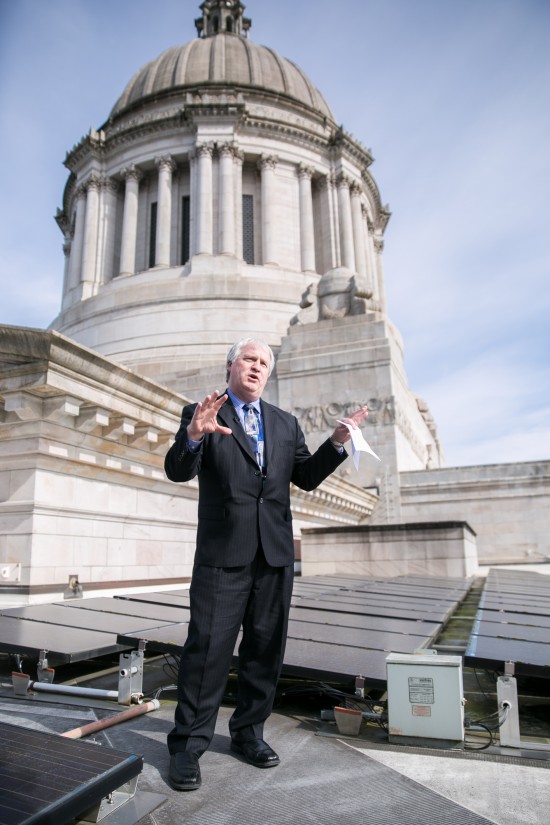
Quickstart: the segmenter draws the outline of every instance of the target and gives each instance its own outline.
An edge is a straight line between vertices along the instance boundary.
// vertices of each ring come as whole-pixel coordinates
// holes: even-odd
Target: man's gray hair
[[[247,338],[239,341],[232,346],[227,355],[226,364],[233,363],[240,354],[243,348],[248,344],[252,344],[262,348],[269,354],[269,374],[270,376],[274,368],[275,360],[274,353],[268,344],[263,340],[255,338]],[[229,378],[229,371],[227,368],[226,377],[227,381]]]

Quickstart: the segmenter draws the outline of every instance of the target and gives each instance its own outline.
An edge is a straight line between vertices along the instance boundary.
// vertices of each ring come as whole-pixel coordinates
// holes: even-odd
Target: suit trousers
[[[230,735],[240,741],[263,737],[263,726],[272,709],[278,680],[283,662],[293,581],[293,565],[278,567],[269,566],[260,547],[252,564],[236,567],[216,567],[195,564],[190,589],[191,615],[187,638],[181,656],[178,681],[178,702],[175,714],[175,726],[168,736],[169,753],[188,751],[201,755],[208,747],[213,737],[219,708],[225,691],[233,654],[241,627],[242,637],[238,652],[238,687],[236,708],[229,721]]]

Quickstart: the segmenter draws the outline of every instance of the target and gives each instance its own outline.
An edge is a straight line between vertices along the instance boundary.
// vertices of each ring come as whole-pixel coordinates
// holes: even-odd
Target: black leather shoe
[[[279,757],[271,747],[263,739],[252,739],[243,742],[232,740],[231,745],[231,750],[243,756],[245,760],[256,767],[263,768],[274,767],[280,763]]]
[[[196,753],[189,752],[178,752],[170,756],[169,779],[169,783],[172,788],[179,791],[195,790],[201,786],[201,776],[199,764],[199,759]]]

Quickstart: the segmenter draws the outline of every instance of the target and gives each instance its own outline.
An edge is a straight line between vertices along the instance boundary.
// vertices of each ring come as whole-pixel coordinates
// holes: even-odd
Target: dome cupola
[[[251,19],[243,17],[244,5],[238,0],[206,0],[201,5],[202,16],[194,20],[198,36],[211,36],[223,32],[241,34],[246,36],[251,26]]]

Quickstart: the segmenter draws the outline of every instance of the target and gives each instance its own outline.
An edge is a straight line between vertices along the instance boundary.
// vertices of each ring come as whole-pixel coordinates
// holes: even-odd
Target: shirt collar
[[[261,411],[259,398],[252,402],[245,402],[240,399],[228,388],[226,391],[232,403],[236,410],[240,413],[242,409],[242,407],[246,404],[255,408],[259,414]]]

